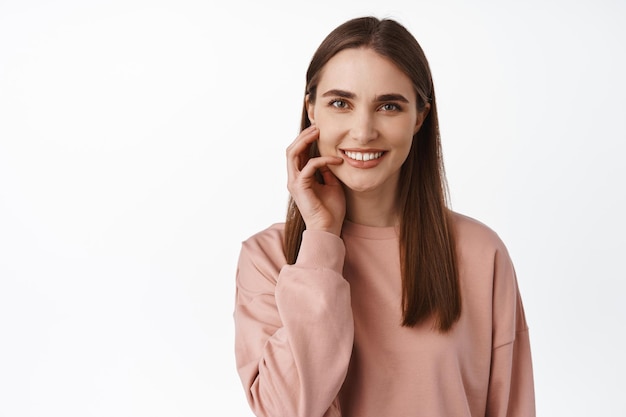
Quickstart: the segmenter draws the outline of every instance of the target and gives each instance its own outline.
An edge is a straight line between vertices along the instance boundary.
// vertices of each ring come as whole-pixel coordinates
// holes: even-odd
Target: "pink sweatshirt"
[[[282,248],[283,224],[276,224],[243,242],[236,278],[235,349],[238,371],[253,412],[260,417],[478,417],[529,417],[535,415],[533,379],[528,331],[513,266],[504,244],[493,231],[475,220],[456,214],[455,223],[463,309],[461,317],[450,332],[443,334],[433,330],[431,321],[410,329],[401,325],[401,287],[397,229],[370,227],[345,222],[341,238],[327,232],[305,231],[297,263],[287,266]]]

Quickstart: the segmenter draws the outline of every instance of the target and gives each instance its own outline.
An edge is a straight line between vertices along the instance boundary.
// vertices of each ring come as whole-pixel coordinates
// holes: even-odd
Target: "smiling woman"
[[[367,192],[369,200],[375,198],[379,204],[387,202],[387,208],[394,204],[400,169],[410,150],[413,136],[419,129],[431,105],[427,103],[422,110],[418,111],[417,97],[410,79],[391,61],[368,48],[350,48],[337,53],[325,66],[319,85],[314,90],[321,94],[319,99],[307,94],[307,108],[309,120],[320,129],[318,147],[321,155],[341,157],[346,163],[329,166],[330,171],[345,185],[346,194]],[[396,213],[379,205],[380,215],[371,217],[371,211],[363,221],[370,223],[374,220],[378,223],[370,226],[393,226],[396,221]],[[353,217],[351,213],[347,213],[349,218]]]
[[[238,371],[250,405],[256,416],[348,417],[381,416],[535,416],[533,379],[528,330],[513,265],[504,244],[491,228],[448,209],[434,88],[428,64],[420,45],[404,27],[392,20],[367,17],[350,20],[332,31],[316,51],[309,66],[300,134],[287,149],[288,187],[291,197],[286,223],[273,225],[246,240],[241,250],[236,279],[235,340]]]

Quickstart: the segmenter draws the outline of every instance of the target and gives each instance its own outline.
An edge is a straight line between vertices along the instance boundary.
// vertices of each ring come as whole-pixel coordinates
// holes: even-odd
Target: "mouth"
[[[350,159],[356,161],[363,161],[365,162],[378,159],[382,157],[385,152],[383,151],[370,152],[366,152],[352,151],[344,150],[342,153]]]

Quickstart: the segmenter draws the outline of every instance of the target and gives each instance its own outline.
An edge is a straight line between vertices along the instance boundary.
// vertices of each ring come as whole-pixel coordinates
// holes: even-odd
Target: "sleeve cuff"
[[[301,247],[295,265],[308,268],[321,268],[333,270],[341,274],[343,271],[345,256],[345,248],[343,240],[338,236],[329,232],[313,230],[305,230],[303,233]]]

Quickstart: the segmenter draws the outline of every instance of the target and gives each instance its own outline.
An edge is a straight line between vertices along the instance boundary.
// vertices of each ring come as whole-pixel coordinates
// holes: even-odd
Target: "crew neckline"
[[[344,220],[342,231],[342,235],[351,236],[368,239],[396,239],[399,235],[399,226],[390,226],[384,227],[368,226],[351,222],[352,221]]]

